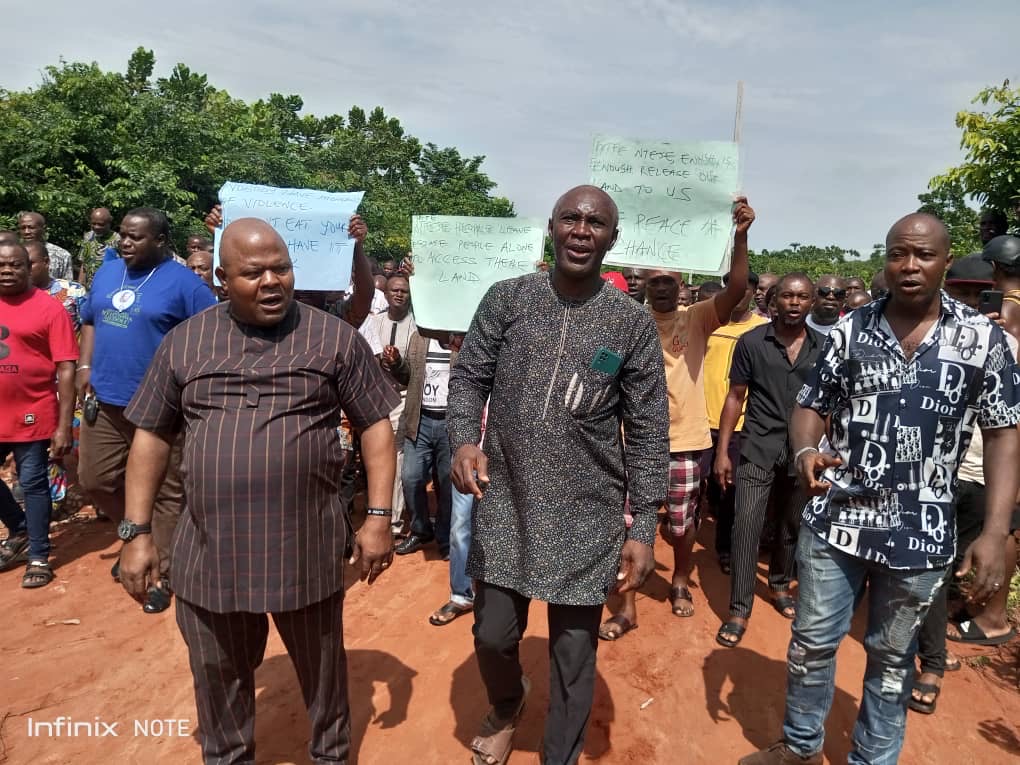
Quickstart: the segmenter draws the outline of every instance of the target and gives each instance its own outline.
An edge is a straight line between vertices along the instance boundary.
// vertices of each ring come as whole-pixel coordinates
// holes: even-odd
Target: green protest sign
[[[478,305],[488,289],[496,282],[534,272],[538,261],[542,259],[545,226],[540,220],[451,216],[414,216],[412,220],[412,247],[414,258],[414,273],[411,283],[415,323],[426,329],[466,332]]]
[[[598,135],[593,140],[590,164],[591,183],[607,191],[618,205],[620,213],[620,234],[615,246],[606,259],[605,263],[711,274],[725,273],[728,269],[732,203],[738,188],[738,144],[730,142],[691,142],[634,140]]]

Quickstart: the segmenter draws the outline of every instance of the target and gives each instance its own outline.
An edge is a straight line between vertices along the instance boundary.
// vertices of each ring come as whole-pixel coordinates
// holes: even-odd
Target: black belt
[[[421,416],[431,419],[438,420],[442,420],[446,418],[446,410],[431,410],[423,408],[421,411]]]

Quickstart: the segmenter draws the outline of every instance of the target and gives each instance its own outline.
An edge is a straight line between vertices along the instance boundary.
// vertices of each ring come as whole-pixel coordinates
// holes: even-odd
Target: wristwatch
[[[151,533],[151,524],[137,524],[129,520],[125,519],[119,523],[117,530],[117,534],[120,539],[125,542],[129,542],[139,535]]]

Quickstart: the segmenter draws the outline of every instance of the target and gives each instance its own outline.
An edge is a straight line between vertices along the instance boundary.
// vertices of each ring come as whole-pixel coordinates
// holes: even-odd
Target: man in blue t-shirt
[[[125,214],[120,227],[120,258],[105,262],[95,274],[89,293],[82,304],[81,362],[78,367],[76,387],[86,406],[80,441],[80,482],[101,511],[117,522],[124,520],[126,464],[135,428],[122,414],[141,382],[149,364],[164,336],[175,326],[216,303],[214,296],[199,277],[172,259],[169,247],[170,229],[165,213],[149,208],[137,208]],[[160,613],[171,604],[168,580],[170,543],[185,500],[179,472],[180,446],[178,442],[156,501],[151,528],[121,523],[117,535],[126,542],[141,533],[151,533],[160,555],[162,586],[149,591],[143,607],[147,613]],[[120,563],[112,571],[116,578]],[[87,405],[93,396],[97,404]],[[94,406],[94,420],[88,415]]]

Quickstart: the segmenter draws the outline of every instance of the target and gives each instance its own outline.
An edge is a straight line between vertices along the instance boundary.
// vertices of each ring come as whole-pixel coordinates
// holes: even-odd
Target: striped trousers
[[[268,635],[267,614],[244,612],[214,613],[177,597],[176,620],[189,651],[189,660],[194,683],[203,760],[206,765],[230,765],[255,762],[255,669],[262,663]],[[329,598],[298,610],[271,614],[294,666],[311,722],[310,756],[314,763],[347,763],[350,746],[350,724],[347,685],[347,668],[342,632],[343,591],[339,591]]]
[[[730,615],[746,618],[750,616],[753,605],[760,539],[766,518],[770,494],[773,498],[776,515],[776,532],[772,545],[768,578],[770,589],[776,592],[786,591],[794,577],[795,551],[801,515],[807,500],[806,494],[799,488],[796,476],[788,475],[788,456],[786,448],[771,468],[765,468],[744,460],[735,472],[735,515],[732,539]]]

